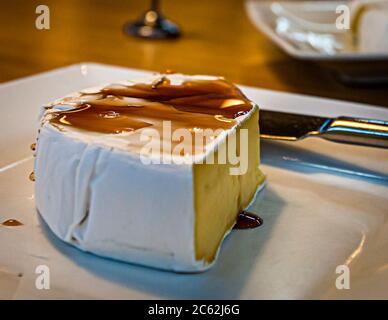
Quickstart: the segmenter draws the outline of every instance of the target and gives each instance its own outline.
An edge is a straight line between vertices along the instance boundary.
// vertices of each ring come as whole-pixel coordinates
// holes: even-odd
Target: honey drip
[[[255,214],[245,211],[241,211],[239,214],[236,224],[234,228],[235,229],[249,229],[256,228],[262,225],[263,225],[263,221],[260,217]]]
[[[15,219],[9,219],[2,222],[3,227],[4,226],[11,227],[15,227],[23,225],[24,224],[19,221]]]

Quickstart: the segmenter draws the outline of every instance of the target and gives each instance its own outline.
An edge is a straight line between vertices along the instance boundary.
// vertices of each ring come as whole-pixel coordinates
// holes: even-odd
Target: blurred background
[[[95,62],[156,71],[163,71],[167,69],[190,74],[207,74],[222,75],[232,82],[276,90],[299,93],[379,105],[388,106],[387,86],[357,87],[346,85],[336,78],[335,73],[338,63],[320,63],[304,61],[290,57],[253,26],[247,15],[243,0],[165,0],[161,1],[161,11],[170,19],[178,24],[182,31],[182,36],[176,39],[162,40],[141,39],[129,36],[123,32],[123,27],[127,22],[137,20],[150,5],[150,1],[130,0],[47,0],[43,1],[23,0],[0,0],[0,82],[6,81],[79,62]],[[50,30],[39,30],[35,27],[36,7],[42,3],[50,8]],[[382,61],[373,63],[384,68],[388,65]],[[346,63],[342,62],[340,68],[351,66],[354,62]]]

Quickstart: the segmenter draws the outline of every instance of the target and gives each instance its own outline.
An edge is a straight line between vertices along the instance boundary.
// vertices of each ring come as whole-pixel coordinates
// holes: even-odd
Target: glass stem
[[[158,12],[159,10],[159,0],[151,0],[151,10],[154,11]]]

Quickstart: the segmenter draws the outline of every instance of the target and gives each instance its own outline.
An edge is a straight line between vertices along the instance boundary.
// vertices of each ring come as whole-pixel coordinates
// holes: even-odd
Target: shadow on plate
[[[336,175],[344,175],[356,179],[362,179],[382,185],[388,185],[388,175],[381,172],[370,169],[345,161],[337,159],[334,157],[309,150],[297,146],[292,143],[288,143],[273,141],[265,141],[261,140],[261,162],[269,166],[285,168],[290,168],[291,170],[303,173],[311,174],[324,172]]]

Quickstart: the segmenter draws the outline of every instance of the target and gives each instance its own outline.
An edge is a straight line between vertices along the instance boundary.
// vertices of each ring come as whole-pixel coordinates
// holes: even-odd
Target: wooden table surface
[[[191,74],[197,73],[223,75],[232,82],[271,89],[388,106],[388,87],[372,88],[350,88],[338,82],[329,69],[319,65],[295,60],[285,54],[274,45],[250,23],[244,9],[244,2],[240,0],[162,0],[162,12],[180,25],[184,33],[179,40],[161,41],[136,39],[124,35],[122,31],[123,24],[138,17],[148,7],[148,1],[114,0],[47,0],[43,1],[21,0],[0,0],[0,82],[2,82],[71,64],[88,61],[159,71],[168,69]],[[51,30],[39,30],[35,29],[36,7],[43,3],[50,7]]]

